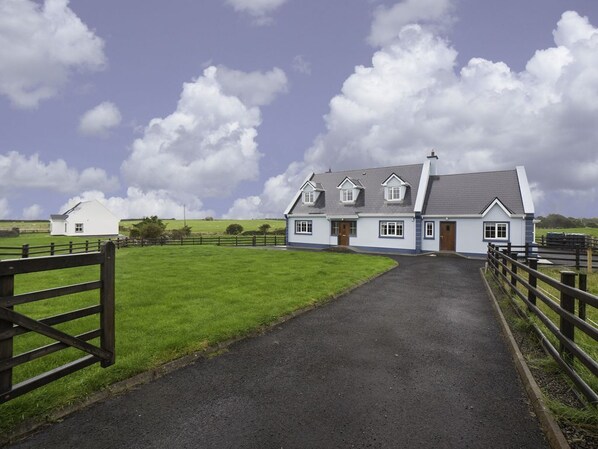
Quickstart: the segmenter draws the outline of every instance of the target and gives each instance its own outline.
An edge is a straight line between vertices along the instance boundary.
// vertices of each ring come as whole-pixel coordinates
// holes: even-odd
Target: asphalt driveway
[[[398,257],[400,267],[343,297],[280,325],[265,335],[234,344],[226,354],[198,362],[126,394],[95,405],[45,429],[13,448],[349,448],[354,447],[409,448],[544,448],[548,447],[532,413],[478,273],[482,262],[450,257]]]

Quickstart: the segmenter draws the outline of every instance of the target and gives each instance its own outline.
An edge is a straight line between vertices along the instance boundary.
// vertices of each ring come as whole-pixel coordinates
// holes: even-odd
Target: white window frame
[[[509,222],[484,222],[484,240],[487,241],[491,240],[494,241],[508,241],[509,237]]]
[[[83,233],[84,231],[84,224],[82,223],[75,223],[75,233]]]
[[[401,199],[401,187],[397,186],[389,186],[387,191],[387,200],[390,201],[400,201]]]
[[[404,221],[379,221],[379,236],[385,238],[404,238]]]
[[[424,221],[424,238],[429,239],[434,239],[435,237],[435,225],[434,221]]]
[[[311,235],[313,232],[313,225],[312,220],[296,220],[295,223],[295,234],[307,235]]]
[[[341,197],[341,202],[345,203],[349,203],[354,202],[354,190],[353,188],[350,188],[346,189],[341,189],[340,193]]]
[[[304,204],[314,204],[315,200],[315,192],[313,191],[305,191],[303,194],[303,200]]]

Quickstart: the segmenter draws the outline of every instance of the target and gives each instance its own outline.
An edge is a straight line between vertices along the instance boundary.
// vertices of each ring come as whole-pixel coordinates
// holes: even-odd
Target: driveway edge
[[[501,326],[503,336],[507,342],[511,355],[536,415],[552,449],[571,449],[555,419],[544,401],[543,395],[530,370],[517,344],[509,326],[500,308],[498,301],[484,275],[485,269],[480,267],[480,274],[490,299],[497,318]]]
[[[92,394],[87,398],[81,401],[50,413],[43,419],[24,423],[8,436],[0,436],[0,447],[14,443],[31,435],[44,426],[59,422],[71,414],[84,409],[94,404],[126,392],[140,386],[151,382],[177,370],[193,364],[200,359],[208,359],[218,355],[235,343],[247,339],[256,337],[265,333],[277,326],[298,316],[327,304],[371,282],[381,276],[397,268],[399,263],[381,272],[343,290],[334,295],[325,298],[313,304],[303,307],[278,318],[270,323],[259,327],[244,335],[221,342],[164,364],[110,385],[103,390]]]

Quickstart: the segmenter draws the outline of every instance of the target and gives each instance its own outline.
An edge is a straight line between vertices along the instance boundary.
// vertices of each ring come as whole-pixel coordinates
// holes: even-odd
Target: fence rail
[[[50,243],[50,245],[32,246],[25,244],[21,246],[9,247],[0,247],[0,257],[28,258],[32,256],[86,253],[93,251],[98,251],[102,244],[107,241],[113,241],[117,249],[138,246],[142,247],[149,246],[175,246],[198,245],[237,246],[277,246],[286,244],[286,237],[282,235],[271,234],[267,235],[241,236],[203,236],[178,239],[159,238],[155,239],[136,239],[126,238],[91,241],[72,242],[62,244]]]
[[[37,388],[98,362],[104,367],[112,365],[115,360],[115,249],[113,242],[107,242],[100,248],[100,252],[14,260],[0,262],[0,404],[8,401]],[[86,266],[100,265],[100,280],[22,294],[15,294],[15,278],[21,274]],[[99,289],[99,304],[41,319],[34,319],[16,311],[14,306]],[[75,360],[13,385],[13,368],[70,347],[82,350],[85,355]],[[99,315],[100,327],[77,335],[71,335],[52,326],[92,315]],[[14,344],[16,338],[31,331],[56,340],[56,342],[15,355]],[[99,337],[99,347],[88,342]]]
[[[588,316],[598,309],[598,297],[587,292],[587,275],[570,271],[561,271],[561,278],[560,282],[537,270],[538,260],[535,254],[529,254],[523,262],[518,260],[517,253],[512,251],[513,247],[500,247],[491,244],[488,248],[487,258],[489,271],[523,316],[530,314],[538,318],[542,326],[532,324],[544,347],[579,389],[591,404],[598,405],[598,395],[580,374],[580,365],[592,375],[598,377],[598,361],[582,347],[595,349],[598,341],[598,327]],[[514,300],[517,296],[526,306],[527,312],[523,311]],[[558,302],[547,292],[551,288],[558,292]],[[546,308],[551,310],[558,318],[556,322],[547,315]],[[558,350],[551,341],[558,342]],[[574,285],[579,276],[578,288]],[[575,313],[577,303],[578,314]]]

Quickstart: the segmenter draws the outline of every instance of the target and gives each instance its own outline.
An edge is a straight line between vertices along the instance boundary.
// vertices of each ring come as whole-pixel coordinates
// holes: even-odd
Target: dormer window
[[[313,204],[315,201],[315,192],[313,191],[307,191],[303,193],[303,200],[304,204]]]
[[[340,199],[341,203],[346,204],[354,204],[357,199],[359,195],[359,191],[364,189],[364,187],[359,180],[346,177],[337,187],[340,192]]]
[[[354,201],[353,196],[353,189],[342,189],[341,192],[341,201],[344,202],[352,202]]]
[[[323,189],[321,184],[312,181],[308,181],[301,187],[302,195],[302,201],[304,205],[310,206],[314,206],[320,195],[323,194]]]
[[[400,187],[394,186],[390,186],[392,187],[388,187],[388,192],[387,199],[390,201],[400,201],[401,199],[401,191]]]
[[[384,199],[388,202],[401,202],[404,200],[407,190],[411,186],[394,173],[390,177],[385,180],[382,184],[384,188]]]

